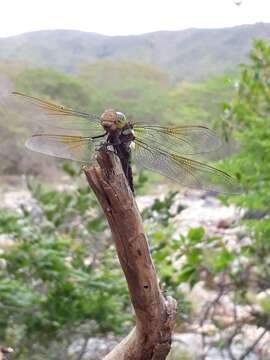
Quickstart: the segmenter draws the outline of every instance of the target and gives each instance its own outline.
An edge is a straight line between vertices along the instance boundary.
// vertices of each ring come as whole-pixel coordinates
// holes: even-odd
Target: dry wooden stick
[[[95,193],[103,209],[108,221],[121,265],[127,281],[131,299],[136,315],[136,326],[127,337],[110,352],[103,360],[165,360],[171,348],[171,338],[176,316],[177,301],[170,297],[165,298],[160,290],[154,266],[151,257],[146,236],[143,227],[142,220],[135,201],[124,174],[118,157],[104,148],[99,151],[97,159],[99,166],[90,167],[84,169],[89,185]]]
[[[11,353],[14,352],[13,348],[9,347],[8,348],[4,347],[1,347],[0,345],[0,360],[4,360],[6,359],[6,355]]]

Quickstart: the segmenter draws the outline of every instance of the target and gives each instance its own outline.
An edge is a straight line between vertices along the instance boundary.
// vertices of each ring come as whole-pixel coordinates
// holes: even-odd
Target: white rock
[[[15,241],[14,237],[12,235],[8,234],[0,234],[0,248],[2,249],[6,249],[14,245]]]

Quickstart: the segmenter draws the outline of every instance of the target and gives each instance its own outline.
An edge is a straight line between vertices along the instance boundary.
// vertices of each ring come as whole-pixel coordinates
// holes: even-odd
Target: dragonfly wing
[[[18,127],[22,126],[28,129],[28,133],[33,132],[32,128],[35,128],[34,134],[27,140],[26,145],[29,149],[46,154],[62,158],[70,159],[89,163],[93,160],[95,153],[95,148],[99,143],[98,139],[94,140],[91,138],[102,134],[104,131],[97,116],[63,107],[47,101],[32,97],[19,93],[15,93],[5,98],[3,109],[8,119],[11,119]]]
[[[182,186],[192,188],[206,190],[216,193],[239,193],[240,189],[236,180],[226,173],[222,171],[201,162],[184,157],[162,151],[148,145],[135,138],[135,148],[132,154],[132,158],[139,167],[145,167],[151,170],[159,173],[181,184]]]
[[[74,160],[87,163],[94,162],[95,148],[94,142],[90,138],[72,135],[36,134],[29,138],[26,143],[26,147],[34,151],[61,158]]]
[[[104,132],[98,116],[78,111],[60,106],[51,102],[43,100],[16,92],[8,96],[2,101],[3,109],[4,111],[9,113],[9,117],[15,122],[19,124],[25,124],[26,127],[33,129],[43,129],[56,131],[59,133],[66,133],[84,136],[95,136]]]
[[[207,158],[207,154],[222,147],[222,142],[213,131],[203,126],[189,126],[167,127],[152,125],[141,125],[135,123],[134,126],[135,137],[152,147],[154,147],[163,151],[174,152],[175,154],[187,156],[198,155],[202,155]]]

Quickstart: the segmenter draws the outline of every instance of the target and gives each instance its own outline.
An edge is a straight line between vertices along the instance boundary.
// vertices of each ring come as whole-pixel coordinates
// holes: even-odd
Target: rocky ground
[[[243,211],[232,205],[228,206],[224,205],[216,198],[197,191],[187,191],[178,195],[177,201],[186,207],[174,220],[174,222],[179,232],[186,234],[189,228],[194,227],[202,226],[206,228],[209,235],[217,235],[222,237],[228,247],[234,248],[238,246],[237,239],[241,236],[242,241],[250,242],[245,230],[239,221],[243,215]],[[185,359],[206,359],[210,360],[233,359],[227,354],[221,354],[219,349],[212,345],[218,341],[218,335],[214,326],[205,324],[207,325],[187,328],[184,333],[175,334],[170,360]],[[38,208],[35,201],[27,190],[14,187],[3,188],[0,192],[0,208],[19,211],[23,206],[38,216]],[[215,298],[216,294],[206,289],[203,282],[196,285],[192,290],[187,288],[182,290],[186,291],[191,301],[194,305],[194,313],[200,314],[204,306]],[[90,339],[86,348],[87,350],[83,359],[101,359],[103,355],[109,351],[116,343],[116,339]],[[246,343],[240,340],[234,348],[235,359],[239,359],[245,347],[249,346],[250,341],[258,336],[262,330],[250,325],[244,329],[245,333],[244,339]],[[225,323],[230,320],[230,316],[232,304],[229,298],[224,297],[222,306],[226,309],[222,316]],[[156,196],[150,196],[138,197],[137,201],[138,205],[141,210],[152,203]],[[11,245],[14,240],[3,233],[0,237],[0,249]],[[202,338],[202,334],[206,336],[204,339],[209,349],[206,357],[203,357]],[[80,344],[74,343],[70,350],[71,354],[76,352],[80,348]],[[244,358],[251,360],[261,360],[258,356],[251,355]],[[270,349],[270,338],[264,338],[266,348]],[[238,309],[239,313],[245,314],[249,311],[243,307]],[[161,194],[161,188],[156,191]]]

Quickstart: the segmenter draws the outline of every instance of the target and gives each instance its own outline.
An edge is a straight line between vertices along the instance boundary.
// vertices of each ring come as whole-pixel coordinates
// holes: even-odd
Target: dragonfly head
[[[117,129],[122,129],[127,123],[127,119],[125,115],[121,112],[118,112],[114,110],[110,109],[111,110],[105,110],[105,111],[101,116],[101,123],[104,128],[109,131],[113,131]]]

